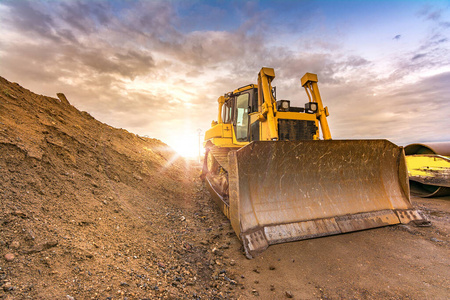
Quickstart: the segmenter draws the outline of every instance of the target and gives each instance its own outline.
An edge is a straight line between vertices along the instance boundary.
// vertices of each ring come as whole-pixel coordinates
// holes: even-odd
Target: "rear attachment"
[[[229,217],[234,230],[243,242],[247,257],[251,258],[265,250],[269,245],[396,224],[413,222],[419,225],[430,225],[421,213],[413,209],[409,197],[409,186],[403,149],[385,140],[326,140],[328,141],[264,142],[254,142],[236,151],[230,151],[228,156],[229,196]]]

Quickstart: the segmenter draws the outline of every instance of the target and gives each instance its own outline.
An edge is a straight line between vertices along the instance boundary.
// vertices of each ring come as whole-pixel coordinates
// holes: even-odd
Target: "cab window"
[[[238,96],[237,95],[236,102],[236,118],[235,122],[236,140],[239,141],[247,141],[248,139],[248,124],[249,118],[248,114],[249,102],[249,94],[245,93]]]
[[[222,107],[222,119],[223,123],[231,123],[231,117],[232,101],[226,101]]]

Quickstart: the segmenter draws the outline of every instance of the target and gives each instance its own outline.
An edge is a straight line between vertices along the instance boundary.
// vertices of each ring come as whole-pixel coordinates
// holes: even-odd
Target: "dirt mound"
[[[216,230],[223,230],[223,225],[205,216],[202,212],[208,204],[196,200],[203,191],[187,163],[176,156],[172,150],[159,140],[137,136],[122,129],[117,129],[97,121],[86,112],[81,112],[69,103],[63,94],[58,94],[58,99],[35,94],[15,83],[11,83],[0,77],[0,228],[1,232],[0,247],[0,298],[60,299],[117,298],[139,299],[150,298],[195,298],[232,297],[235,282],[229,274],[220,273],[213,259],[214,253],[198,246],[195,240],[211,238]],[[220,284],[211,283],[219,274],[223,279]],[[193,229],[197,223],[207,230]]]

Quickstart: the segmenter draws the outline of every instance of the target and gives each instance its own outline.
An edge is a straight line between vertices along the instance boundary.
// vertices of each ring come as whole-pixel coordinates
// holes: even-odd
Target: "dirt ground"
[[[400,225],[368,230],[341,235],[270,246],[266,252],[251,261],[241,257],[237,261],[240,266],[239,270],[246,277],[244,283],[246,287],[244,299],[258,293],[262,299],[279,299],[290,293],[297,299],[447,299],[450,294],[450,254],[449,250],[450,208],[450,198],[432,199],[428,200],[412,197],[415,206],[423,210],[433,223],[433,227],[419,227]]]
[[[78,111],[62,96],[58,99],[37,95],[0,77],[0,299],[284,299],[447,299],[450,294],[450,254],[449,250],[450,218],[450,198],[426,199],[412,197],[413,205],[423,211],[434,224],[429,228],[400,225],[271,246],[261,255],[251,260],[246,259],[239,241],[226,218],[218,209],[199,178],[200,168],[198,164],[180,159],[163,142],[138,136],[97,121],[87,113]]]

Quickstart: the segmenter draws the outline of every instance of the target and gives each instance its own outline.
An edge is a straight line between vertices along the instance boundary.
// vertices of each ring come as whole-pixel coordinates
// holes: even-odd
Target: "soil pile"
[[[159,140],[137,136],[122,129],[117,129],[97,121],[86,112],[81,112],[69,103],[63,94],[58,94],[58,99],[35,94],[16,83],[12,83],[0,77],[0,254],[0,298],[11,299],[91,299],[199,298],[232,297],[237,283],[232,275],[222,270],[224,257],[218,259],[217,251],[211,252],[208,240],[229,226],[224,218],[218,221],[207,215],[210,203],[202,202],[203,190],[196,171]]]

